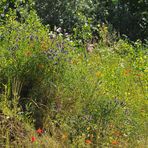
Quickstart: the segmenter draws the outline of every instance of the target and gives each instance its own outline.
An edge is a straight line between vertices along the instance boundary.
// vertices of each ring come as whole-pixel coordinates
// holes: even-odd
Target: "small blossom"
[[[4,17],[6,15],[2,14],[1,13],[1,17]]]
[[[66,33],[65,32],[65,36],[68,36],[70,34]]]
[[[101,77],[101,72],[99,70],[97,73],[96,71],[96,76],[99,77]]]
[[[39,134],[42,134],[43,132],[43,130],[39,128],[36,132]]]
[[[87,139],[88,140],[85,140],[86,145],[87,144],[91,144],[92,143],[91,140]]]
[[[62,31],[62,28],[60,26],[59,29],[58,27],[56,31],[59,33],[63,32]]]
[[[49,35],[50,39],[55,39],[56,37],[56,35],[52,32],[51,31]]]
[[[68,139],[68,135],[66,133],[62,135],[62,140],[65,141]]]
[[[31,138],[31,142],[35,142],[36,140],[36,139],[33,135]]]
[[[125,76],[129,76],[131,74],[131,70],[130,69],[126,69],[125,71],[124,69],[124,74]]]
[[[140,74],[136,74],[136,76],[141,77],[143,75]]]
[[[114,140],[112,141],[112,145],[118,145],[120,143],[118,141]]]
[[[120,63],[120,65],[123,69],[125,67],[124,63]]]
[[[92,44],[87,44],[86,49],[88,53],[92,53],[94,48],[94,45]]]

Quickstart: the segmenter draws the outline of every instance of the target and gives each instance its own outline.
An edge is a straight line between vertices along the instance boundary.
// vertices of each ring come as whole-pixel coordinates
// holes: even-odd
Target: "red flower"
[[[91,144],[92,143],[91,140],[87,139],[88,140],[85,140],[86,145],[87,144]]]
[[[31,142],[34,142],[36,139],[33,135],[31,138]]]
[[[35,131],[39,134],[42,134],[43,132],[43,130],[39,128],[39,129]]]

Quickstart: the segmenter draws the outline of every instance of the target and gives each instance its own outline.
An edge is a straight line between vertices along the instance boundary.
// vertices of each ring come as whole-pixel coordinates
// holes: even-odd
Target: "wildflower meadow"
[[[114,28],[115,18],[109,22],[111,8],[117,3],[112,1],[112,5],[103,3],[95,4],[95,7],[102,6],[98,8],[93,8],[85,7],[90,11],[86,13],[84,4],[88,2],[82,2],[77,3],[61,1],[53,3],[49,0],[45,6],[45,0],[41,1],[24,1],[2,0],[0,11],[0,110],[0,148],[6,148],[87,148],[148,148],[148,63],[147,55],[148,49],[148,43],[146,39],[146,30],[138,30],[139,34],[134,31],[127,34],[122,34],[122,29]],[[45,12],[47,5],[51,4],[49,16]],[[126,5],[120,7],[129,10],[132,10],[127,8],[130,3]],[[145,18],[147,13],[142,12],[143,18]],[[104,21],[99,19],[100,17],[107,18]],[[139,9],[142,2],[138,1]],[[88,6],[93,4],[91,0]],[[95,12],[95,17],[92,16],[93,12]],[[143,38],[140,38],[143,31]],[[125,24],[122,25],[124,31]],[[60,3],[63,6],[59,7]]]

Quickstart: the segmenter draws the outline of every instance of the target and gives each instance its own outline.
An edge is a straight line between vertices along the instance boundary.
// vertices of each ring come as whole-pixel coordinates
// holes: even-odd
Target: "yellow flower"
[[[90,130],[90,127],[87,127],[87,130]]]
[[[65,141],[69,138],[68,137],[67,133],[66,133],[62,135],[62,140]]]
[[[48,44],[45,42],[41,42],[41,46],[42,50],[48,50]]]
[[[147,73],[148,73],[148,69],[145,69],[144,72]]]
[[[98,71],[97,73],[96,71],[96,76],[98,77],[102,77],[100,76],[102,75],[100,71]]]

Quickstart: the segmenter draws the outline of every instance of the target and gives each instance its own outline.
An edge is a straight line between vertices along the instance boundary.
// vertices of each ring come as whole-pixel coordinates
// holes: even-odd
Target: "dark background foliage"
[[[55,26],[61,27],[69,32],[72,32],[73,28],[73,27],[78,26],[83,22],[85,22],[82,17],[83,15],[87,18],[92,18],[92,23],[94,26],[99,23],[108,23],[112,25],[116,30],[118,32],[122,35],[126,35],[130,39],[134,41],[138,39],[144,40],[148,39],[148,1],[146,0],[80,0],[82,1],[77,0],[73,1],[74,0],[34,0],[36,1],[28,0],[4,0],[0,2],[1,7],[0,11],[1,15],[1,18],[5,19],[5,15],[9,12],[10,8],[15,9],[19,20],[22,18],[21,14],[22,8],[26,8],[28,12],[32,7],[33,5],[35,9],[36,9],[39,16],[41,17],[44,24],[49,24],[52,30]]]
[[[107,23],[112,24],[115,29],[121,34],[125,34],[127,36],[132,40],[136,40],[139,39],[143,40],[147,39],[148,33],[148,10],[147,12],[148,5],[148,1],[146,0],[84,0],[80,2],[81,1],[63,0],[36,0],[36,4],[35,6],[38,13],[41,17],[44,20],[42,21],[46,24],[50,24],[53,28],[54,25],[62,27],[68,30],[72,30],[72,29],[75,25],[80,23],[80,21],[78,13],[80,13],[88,18],[92,18],[93,20],[93,24],[95,25],[101,22],[102,23]]]

